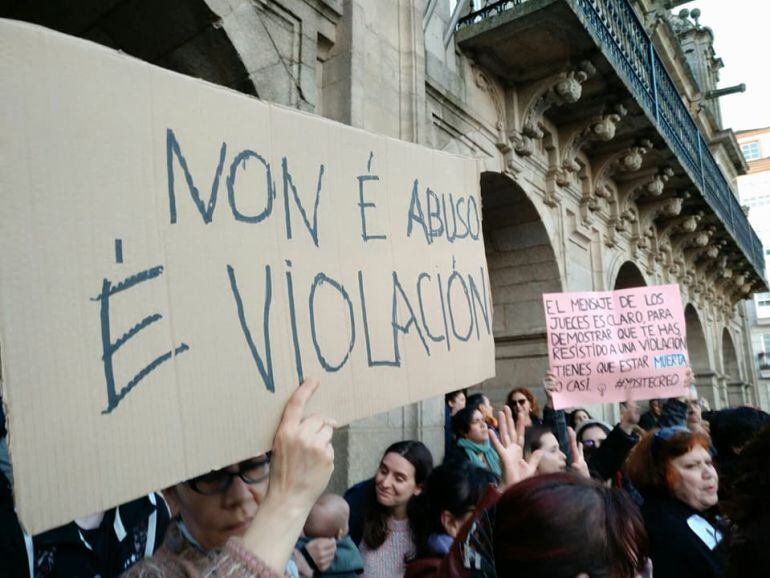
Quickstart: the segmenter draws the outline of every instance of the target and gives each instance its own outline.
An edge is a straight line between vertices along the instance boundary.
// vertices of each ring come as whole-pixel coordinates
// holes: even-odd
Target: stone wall
[[[184,48],[155,56],[155,60],[175,69],[374,132],[481,159],[486,169],[481,182],[484,226],[493,302],[497,376],[481,386],[498,405],[512,385],[527,385],[537,390],[547,363],[542,292],[600,290],[637,284],[679,283],[687,310],[688,343],[701,392],[717,407],[750,401],[746,328],[738,304],[747,281],[734,255],[728,260],[720,225],[704,213],[681,170],[604,60],[573,54],[554,69],[511,70],[507,79],[480,65],[474,54],[460,50],[451,35],[446,43],[450,1],[439,0],[431,20],[424,22],[426,0],[176,0],[154,23],[154,36],[172,35],[194,21]],[[355,422],[336,434],[337,467],[331,486],[338,491],[373,474],[384,447],[402,438],[423,439],[440,459],[443,449],[443,400],[438,398]],[[27,2],[16,15],[86,37],[99,25],[112,35],[95,39],[118,48],[133,49],[141,45],[142,32],[100,15],[95,24],[75,26],[79,15],[52,16],[42,2]],[[695,94],[691,74],[683,72],[679,80],[686,94]],[[715,151],[732,176],[736,172],[726,151]],[[593,414],[613,419],[617,409],[596,407]],[[663,49],[672,42],[672,34],[658,31]],[[679,70],[684,64],[673,51],[668,60]],[[550,47],[533,45],[532,50],[545,53]]]

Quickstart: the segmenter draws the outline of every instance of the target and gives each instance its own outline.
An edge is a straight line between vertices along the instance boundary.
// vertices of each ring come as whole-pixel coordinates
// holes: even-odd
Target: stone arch
[[[684,309],[688,351],[690,364],[694,374],[699,396],[705,397],[710,403],[712,408],[716,408],[719,404],[719,396],[715,386],[714,375],[708,344],[700,316],[693,304],[689,303]]]
[[[533,202],[523,189],[502,173],[484,172],[481,176],[483,226],[494,313],[494,334],[496,345],[496,377],[485,384],[485,390],[495,405],[501,404],[512,384],[534,386],[540,383],[547,364],[546,337],[542,293],[564,291],[563,276],[559,264],[556,234],[551,231],[551,223],[538,212],[538,201]]]
[[[725,384],[727,391],[727,401],[730,406],[739,406],[746,404],[744,383],[742,381],[738,356],[734,341],[729,330],[725,327],[722,333],[722,366]]]
[[[710,373],[711,367],[707,342],[704,330],[698,312],[691,303],[686,306],[684,311],[685,317],[688,350],[691,367],[696,375]]]
[[[630,261],[625,261],[620,267],[615,277],[613,288],[615,290],[625,289],[637,287],[644,287],[648,285],[647,281],[642,272],[637,266],[637,265]]]
[[[736,350],[732,336],[727,328],[724,328],[722,338],[723,370],[725,375],[729,382],[736,382],[740,380],[740,368]]]
[[[41,25],[114,48],[148,62],[180,73],[199,78],[256,96],[257,92],[241,56],[231,40],[219,14],[214,11],[206,0],[168,0],[161,2],[149,2],[145,0],[85,0],[78,2],[51,2],[47,0],[29,0],[10,4],[7,8],[0,9],[0,16],[22,20]]]

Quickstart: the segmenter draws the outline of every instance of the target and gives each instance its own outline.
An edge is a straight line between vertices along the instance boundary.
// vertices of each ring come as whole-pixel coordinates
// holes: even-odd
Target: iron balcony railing
[[[741,249],[758,274],[765,280],[765,263],[762,245],[683,101],[636,13],[627,0],[564,0],[569,5],[665,140],[700,191],[703,197]],[[505,0],[492,3],[458,21],[457,30],[490,18],[522,4],[528,0]]]

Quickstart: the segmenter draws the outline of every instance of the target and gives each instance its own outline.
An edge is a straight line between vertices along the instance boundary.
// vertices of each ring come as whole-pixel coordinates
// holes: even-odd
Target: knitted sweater
[[[406,570],[406,559],[414,556],[415,548],[409,525],[408,519],[396,520],[391,518],[388,523],[389,529],[388,535],[384,543],[375,550],[371,550],[363,540],[359,546],[364,562],[364,572],[361,578],[402,578]]]
[[[283,576],[265,565],[262,561],[245,548],[239,538],[231,538],[221,550],[204,552],[187,540],[175,521],[168,529],[163,544],[151,558],[147,558],[128,569],[120,578],[282,578]]]

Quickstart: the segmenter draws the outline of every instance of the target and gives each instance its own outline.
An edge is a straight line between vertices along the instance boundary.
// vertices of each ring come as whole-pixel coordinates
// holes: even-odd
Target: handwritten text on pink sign
[[[684,315],[678,285],[665,285],[604,292],[559,293],[543,295],[547,326],[549,364],[557,379],[557,390],[554,396],[554,404],[557,409],[588,404],[626,400],[630,389],[634,400],[671,397],[686,394],[684,375],[688,364]]]

